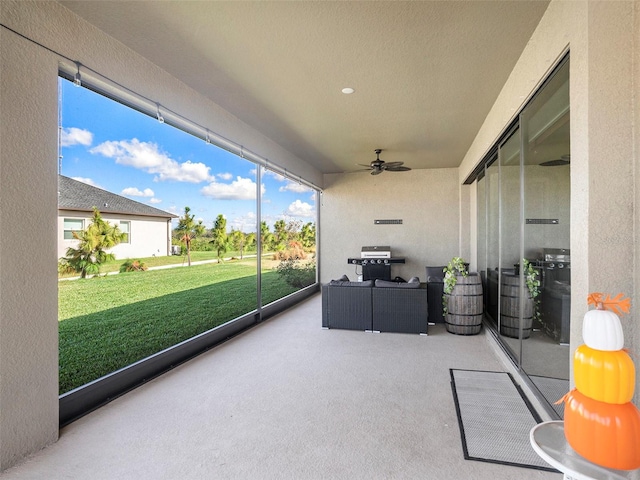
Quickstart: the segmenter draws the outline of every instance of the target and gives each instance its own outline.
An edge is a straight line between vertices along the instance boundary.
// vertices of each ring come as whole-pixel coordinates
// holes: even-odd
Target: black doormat
[[[554,403],[563,398],[570,389],[569,380],[548,377],[529,375],[530,379],[545,398],[549,404],[558,415],[560,419],[564,419],[564,401],[559,404]]]
[[[484,371],[450,369],[451,383],[461,436],[463,452],[465,459],[557,472],[538,456],[530,445],[529,432],[541,420],[509,373]]]

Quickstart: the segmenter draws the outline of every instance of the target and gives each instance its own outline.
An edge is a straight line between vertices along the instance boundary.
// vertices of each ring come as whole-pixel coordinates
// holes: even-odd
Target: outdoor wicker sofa
[[[443,271],[446,266],[427,266],[426,271],[428,298],[429,321],[432,323],[445,323],[444,316],[442,299],[444,291],[444,275]]]
[[[380,280],[360,282],[351,282],[343,279],[331,282],[322,286],[322,328],[330,328],[370,331],[427,334],[428,318],[427,285],[414,278],[408,282],[400,283]]]

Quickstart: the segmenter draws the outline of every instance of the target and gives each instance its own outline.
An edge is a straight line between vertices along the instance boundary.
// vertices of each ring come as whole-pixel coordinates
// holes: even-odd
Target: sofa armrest
[[[372,288],[373,302],[373,330],[383,332],[416,333],[426,334],[428,329],[428,307],[427,284],[420,284],[420,288]]]
[[[334,328],[368,331],[372,330],[372,287],[350,286],[323,285],[321,289],[322,293],[322,326],[325,328]]]
[[[443,300],[444,286],[444,282],[443,278],[435,277],[429,277],[427,283],[428,299],[429,321],[433,323],[444,323]]]

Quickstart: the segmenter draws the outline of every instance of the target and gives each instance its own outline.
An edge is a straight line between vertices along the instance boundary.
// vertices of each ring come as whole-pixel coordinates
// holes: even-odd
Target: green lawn
[[[68,391],[228,321],[256,308],[256,269],[254,261],[198,265],[187,268],[175,268],[59,282],[59,344],[60,394]],[[265,304],[292,293],[295,289],[286,284],[273,269],[262,273],[262,296]]]

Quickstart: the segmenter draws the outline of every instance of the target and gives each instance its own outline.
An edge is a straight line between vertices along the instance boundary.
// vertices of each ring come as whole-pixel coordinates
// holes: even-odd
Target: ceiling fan
[[[570,154],[565,154],[567,155],[563,155],[558,159],[551,160],[544,162],[540,163],[540,166],[559,166],[566,165],[570,164]]]
[[[375,149],[376,156],[376,160],[372,161],[369,165],[361,164],[357,164],[368,168],[357,171],[371,171],[371,175],[377,175],[385,171],[391,171],[395,172],[404,171],[408,171],[412,168],[402,166],[404,162],[386,162],[378,158],[383,149]]]

